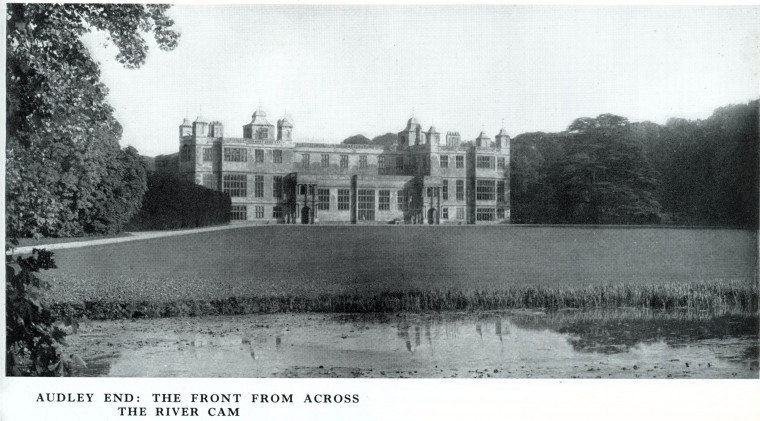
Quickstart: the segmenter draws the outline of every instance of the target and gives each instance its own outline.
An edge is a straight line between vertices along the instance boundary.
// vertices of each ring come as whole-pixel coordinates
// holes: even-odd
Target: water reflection
[[[328,315],[288,314],[193,318],[192,323],[179,319],[98,322],[69,337],[75,352],[82,356],[88,365],[76,375],[243,377],[409,377],[575,377],[756,377],[758,366],[758,315],[694,313],[686,311],[660,312],[620,309],[594,312],[569,311],[550,313],[519,311],[472,314]],[[118,342],[105,347],[106,339]],[[287,331],[287,347],[283,338]]]

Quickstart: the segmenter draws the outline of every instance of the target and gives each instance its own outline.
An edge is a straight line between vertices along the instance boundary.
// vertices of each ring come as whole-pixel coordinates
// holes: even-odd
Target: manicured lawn
[[[744,279],[757,279],[757,234],[751,231],[718,229],[540,227],[500,226],[483,227],[364,226],[257,226],[101,246],[55,251],[58,269],[43,274],[54,285],[48,296],[59,303],[85,300],[160,301],[273,295],[280,294],[302,296],[353,293],[364,295],[390,291],[427,290],[494,290],[523,285],[589,285],[657,283]]]

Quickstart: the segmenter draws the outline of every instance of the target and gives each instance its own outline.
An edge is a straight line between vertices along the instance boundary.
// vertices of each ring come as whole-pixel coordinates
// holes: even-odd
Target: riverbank
[[[520,309],[534,309],[549,310],[578,309],[582,310],[599,309],[631,308],[663,310],[685,309],[691,311],[727,311],[753,314],[758,311],[758,287],[755,281],[715,281],[691,283],[601,285],[580,287],[521,286],[491,291],[448,290],[391,292],[370,295],[354,294],[324,294],[316,296],[280,295],[251,297],[235,296],[222,299],[198,300],[136,301],[107,299],[78,302],[53,302],[50,308],[57,317],[75,320],[80,318],[97,319],[151,318],[226,315],[239,315],[265,313],[371,313],[481,311]]]

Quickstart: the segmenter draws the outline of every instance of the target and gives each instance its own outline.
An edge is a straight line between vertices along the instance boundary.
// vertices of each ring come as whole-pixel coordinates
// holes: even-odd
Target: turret
[[[182,123],[179,127],[179,136],[181,140],[184,136],[188,136],[192,135],[192,133],[193,129],[191,124],[187,118],[185,118]]]
[[[415,117],[413,117],[408,120],[406,128],[402,131],[398,133],[398,146],[403,147],[414,145],[423,144],[425,143],[425,134],[422,130],[421,126]]]
[[[502,128],[495,138],[495,147],[499,149],[508,149],[509,147],[510,138],[507,134],[505,129],[503,128]]]
[[[197,137],[206,137],[208,134],[208,123],[206,119],[200,114],[196,119],[193,124],[193,135]]]
[[[245,138],[261,140],[275,140],[274,126],[266,120],[266,112],[259,108],[259,109],[252,114],[252,121],[249,123],[243,126],[243,137]]]
[[[223,136],[223,124],[219,121],[214,121],[210,123],[209,128],[209,132],[208,136],[210,137],[217,138],[222,138]]]
[[[432,146],[438,146],[440,143],[440,134],[436,129],[434,126],[431,126],[427,134],[427,143],[431,145]]]
[[[446,139],[446,146],[453,147],[457,147],[460,145],[461,139],[459,132],[453,132],[449,131],[451,132],[447,132]]]
[[[292,132],[293,126],[291,122],[285,117],[281,118],[283,119],[278,120],[277,125],[277,140],[282,141],[292,141]]]
[[[479,136],[475,139],[475,145],[476,147],[485,148],[490,148],[491,146],[491,139],[486,135],[485,131],[482,131]]]

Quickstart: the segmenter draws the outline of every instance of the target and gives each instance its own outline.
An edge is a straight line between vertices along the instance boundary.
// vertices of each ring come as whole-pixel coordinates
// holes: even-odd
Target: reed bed
[[[224,299],[157,301],[88,301],[77,303],[54,303],[50,306],[54,314],[64,317],[86,317],[92,319],[105,319],[218,315],[236,315],[260,313],[295,312],[366,313],[476,311],[520,309],[543,309],[548,310],[573,309],[605,309],[627,307],[664,310],[681,309],[696,311],[726,311],[752,313],[758,312],[758,284],[751,281],[716,281],[712,282],[629,285],[598,285],[582,287],[519,286],[495,291],[465,290],[425,291],[419,290],[388,292],[372,295],[350,294],[325,294],[313,297],[306,296],[280,295],[252,297],[231,297]]]

